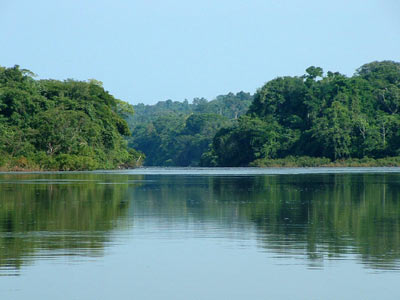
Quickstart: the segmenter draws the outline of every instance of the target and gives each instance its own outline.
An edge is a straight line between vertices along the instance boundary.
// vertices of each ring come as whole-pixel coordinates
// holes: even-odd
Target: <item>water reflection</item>
[[[310,267],[322,267],[326,260],[339,259],[351,259],[369,268],[395,270],[400,269],[400,174],[341,174],[221,176],[145,175],[83,173],[79,174],[61,174],[40,174],[0,175],[0,273],[9,275],[23,265],[38,259],[73,255],[86,256],[103,256],[104,249],[117,233],[123,231],[129,232],[134,236],[140,234],[142,238],[166,239],[170,237],[188,239],[195,237],[243,240],[257,240],[259,251],[266,251],[280,257],[280,262],[285,264],[285,257],[302,257]],[[141,224],[148,224],[142,231]]]
[[[399,268],[400,250],[400,176],[396,174],[328,174],[326,175],[294,175],[231,177],[218,176],[214,177],[153,176],[154,184],[140,187],[133,192],[135,200],[135,211],[148,216],[154,215],[157,220],[164,220],[164,225],[178,222],[197,224],[196,230],[205,230],[207,235],[211,235],[221,227],[230,229],[223,234],[233,234],[235,238],[246,239],[255,230],[260,248],[274,253],[278,256],[304,256],[309,262],[309,267],[322,267],[325,259],[349,259],[348,255],[356,255],[358,261],[372,268],[395,270]],[[211,221],[213,225],[207,228]]]
[[[38,258],[48,258],[64,256],[101,256],[104,245],[110,240],[109,233],[116,225],[121,216],[126,214],[128,205],[126,195],[128,188],[128,184],[120,185],[109,185],[103,183],[128,182],[127,176],[120,176],[113,178],[89,174],[76,174],[62,175],[58,174],[46,175],[34,175],[22,174],[20,175],[0,175],[0,268],[7,271],[7,275],[18,274],[21,266],[29,263]]]
[[[275,178],[267,181],[266,185],[271,187],[264,196],[267,201],[263,201],[255,208],[250,208],[249,215],[250,219],[257,224],[264,247],[285,253],[304,253],[312,260],[321,260],[325,258],[339,258],[348,253],[353,253],[359,255],[362,262],[367,264],[371,267],[397,269],[400,255],[400,228],[399,224],[400,218],[399,191],[398,176],[388,175],[330,175],[328,176],[306,176],[299,179],[291,177],[285,179]]]

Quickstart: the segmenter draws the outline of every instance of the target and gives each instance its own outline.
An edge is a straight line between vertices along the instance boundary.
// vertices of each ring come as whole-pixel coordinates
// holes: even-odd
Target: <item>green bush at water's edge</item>
[[[123,136],[131,135],[126,121],[122,118],[134,112],[132,106],[115,98],[103,89],[101,82],[92,79],[87,82],[70,80],[63,81],[53,80],[35,80],[31,72],[15,66],[11,68],[0,67],[0,170],[80,170],[109,169],[125,167],[134,167],[140,165],[143,160],[144,155],[127,147],[127,143]]]
[[[201,165],[206,166],[320,166],[398,166],[400,151],[400,63],[388,61],[365,63],[351,78],[336,72],[328,72],[325,76],[322,69],[317,67],[308,68],[305,75],[298,77],[280,77],[270,81],[258,90],[246,115],[241,116],[236,123],[229,127],[221,129],[215,135],[210,150],[202,155]]]

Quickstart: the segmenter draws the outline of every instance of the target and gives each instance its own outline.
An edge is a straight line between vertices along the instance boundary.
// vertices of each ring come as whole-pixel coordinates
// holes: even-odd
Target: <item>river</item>
[[[0,173],[0,299],[265,299],[400,299],[398,285],[400,278],[400,168],[315,168],[293,169],[231,168],[200,169],[193,168],[143,168],[132,170],[83,172]]]

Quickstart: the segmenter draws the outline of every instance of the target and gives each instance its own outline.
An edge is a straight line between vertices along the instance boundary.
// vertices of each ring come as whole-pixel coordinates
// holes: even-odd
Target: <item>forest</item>
[[[0,170],[75,170],[112,169],[123,167],[134,167],[140,164],[141,154],[127,147],[127,143],[124,137],[130,135],[130,131],[126,122],[123,117],[134,112],[132,106],[115,98],[103,89],[101,82],[95,80],[83,81],[67,80],[63,81],[53,80],[35,80],[32,71],[21,69],[17,65],[11,68],[0,67]]]
[[[400,166],[400,63],[391,61],[370,62],[358,68],[352,77],[329,71],[325,74],[322,68],[313,66],[307,68],[304,75],[279,77],[269,81],[253,94],[243,92],[221,95],[210,101],[204,98],[196,98],[191,101],[161,101],[153,105],[138,104],[132,105],[115,98],[102,88],[102,83],[94,79],[86,81],[64,80],[36,80],[33,73],[18,66],[10,68],[0,68],[0,170],[82,170],[128,168],[140,166],[189,166],[222,167],[257,166],[261,167],[362,166]]]
[[[330,71],[325,74],[321,68],[312,66],[306,69],[305,75],[278,77],[268,82],[253,95],[243,92],[219,96],[210,102],[202,98],[195,98],[190,105],[187,100],[183,102],[163,101],[153,105],[138,104],[134,106],[136,114],[128,121],[133,133],[128,145],[143,152],[147,156],[145,164],[152,166],[203,166],[207,167],[268,166],[308,167],[313,166],[396,166],[400,164],[400,64],[392,61],[367,63],[356,70],[353,76],[349,77],[339,73]]]

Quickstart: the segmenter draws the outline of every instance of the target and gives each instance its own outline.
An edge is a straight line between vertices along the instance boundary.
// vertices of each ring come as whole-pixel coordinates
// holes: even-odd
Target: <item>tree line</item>
[[[138,166],[143,162],[150,166],[310,166],[333,165],[400,165],[400,63],[389,61],[366,63],[349,77],[337,72],[325,72],[319,67],[309,67],[304,75],[279,77],[268,82],[253,94],[243,92],[221,95],[210,101],[204,98],[195,98],[191,103],[168,100],[151,105],[138,104],[133,106],[110,95],[97,80],[80,81],[72,80],[36,80],[33,73],[18,66],[10,68],[0,67],[0,170],[72,170],[107,169]]]

